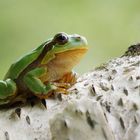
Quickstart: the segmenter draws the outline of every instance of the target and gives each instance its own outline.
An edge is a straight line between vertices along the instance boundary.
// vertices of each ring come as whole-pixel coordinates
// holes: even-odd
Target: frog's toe
[[[53,83],[57,88],[63,88],[67,89],[71,87],[72,86],[68,83],[55,83],[57,82]],[[56,90],[57,90],[57,89],[56,88]]]
[[[56,88],[58,89],[53,92],[56,94],[60,93],[63,94],[68,94],[68,91],[64,88]]]

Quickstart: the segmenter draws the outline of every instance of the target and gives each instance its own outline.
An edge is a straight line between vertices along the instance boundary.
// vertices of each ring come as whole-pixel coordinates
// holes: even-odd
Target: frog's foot
[[[9,104],[11,102],[12,98],[14,98],[15,97],[17,93],[17,89],[16,84],[13,80],[9,79],[8,79],[4,81],[0,80],[0,106],[3,105]]]
[[[63,94],[68,94],[68,89],[75,83],[76,83],[77,78],[77,74],[73,72],[68,72],[70,73],[65,74],[62,78],[58,80],[53,83],[57,88],[54,92],[54,94],[62,93]]]
[[[39,99],[44,100],[42,99],[54,98],[55,96],[56,95],[60,93],[63,94],[68,94],[68,92],[66,88],[64,86],[68,86],[65,84],[63,85],[63,82],[62,84],[58,83],[53,84],[57,87],[56,89],[51,91],[46,94],[43,93],[37,94],[34,95],[37,96]]]
[[[60,83],[54,82],[53,84],[58,88],[56,90],[60,88],[67,89],[71,87],[72,86],[68,83]]]
[[[57,88],[54,92],[54,94],[60,94],[58,93],[64,94],[68,94],[68,93],[67,89],[63,88],[59,88],[61,87]]]
[[[60,84],[67,88],[68,86],[68,88],[74,84],[76,83],[78,75],[76,74],[78,73],[76,73],[72,71],[73,72],[70,72],[66,74],[60,79],[56,81],[56,83],[60,83]],[[65,85],[66,85],[67,86],[65,86]]]

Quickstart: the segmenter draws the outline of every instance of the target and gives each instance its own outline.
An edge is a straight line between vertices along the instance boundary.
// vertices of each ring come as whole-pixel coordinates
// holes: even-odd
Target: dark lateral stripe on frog
[[[19,86],[19,91],[20,91],[24,90],[26,86],[24,85],[23,80],[22,80],[25,74],[29,71],[37,67],[41,62],[45,56],[48,51],[52,49],[52,48],[55,43],[52,41],[51,42],[47,42],[44,46],[43,50],[42,51],[36,60],[35,60],[24,69],[20,74],[17,79],[13,80],[17,83],[18,88]]]

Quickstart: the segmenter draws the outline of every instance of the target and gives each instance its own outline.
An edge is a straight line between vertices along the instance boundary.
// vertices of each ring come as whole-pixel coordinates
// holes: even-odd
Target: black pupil
[[[58,34],[54,37],[54,42],[58,43],[58,44],[62,45],[68,42],[68,39],[67,35],[60,33]]]
[[[64,41],[68,38],[65,37],[67,36],[62,35],[58,36],[57,40],[58,38],[58,41]]]

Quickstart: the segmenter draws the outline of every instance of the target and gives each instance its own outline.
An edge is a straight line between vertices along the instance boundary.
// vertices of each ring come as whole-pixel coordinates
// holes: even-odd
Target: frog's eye
[[[54,40],[54,41],[60,45],[63,45],[68,42],[68,36],[64,33],[59,33],[55,35]]]

